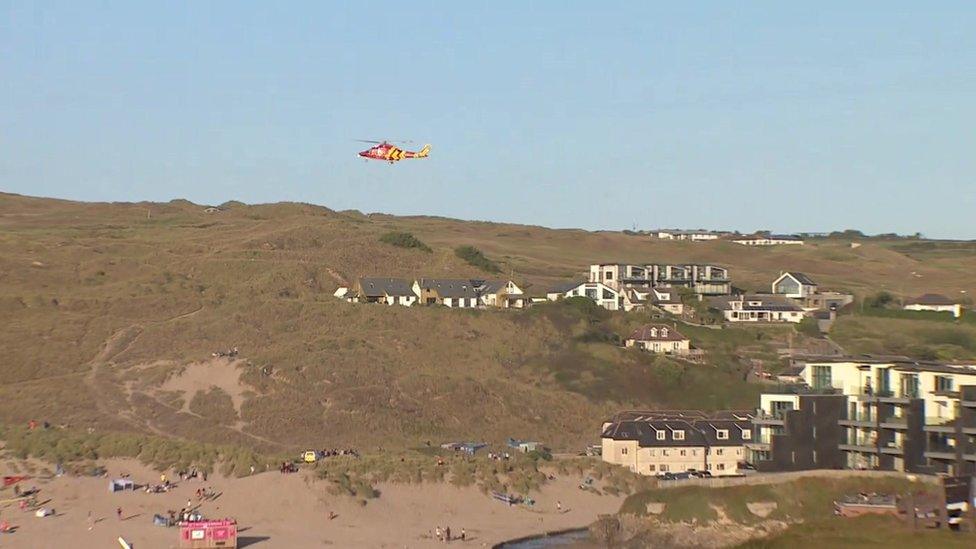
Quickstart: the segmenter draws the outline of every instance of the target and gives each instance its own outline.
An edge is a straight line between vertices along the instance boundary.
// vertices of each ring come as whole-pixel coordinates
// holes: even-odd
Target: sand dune
[[[201,503],[201,511],[210,518],[234,517],[239,522],[241,546],[265,549],[284,547],[426,547],[444,545],[430,537],[435,526],[451,526],[453,533],[465,529],[469,540],[462,546],[479,547],[538,532],[586,525],[602,513],[616,512],[622,500],[618,497],[600,496],[578,490],[579,478],[560,478],[546,486],[544,492],[534,495],[536,508],[509,507],[482,494],[476,487],[457,488],[448,484],[378,485],[381,496],[362,507],[355,499],[329,494],[325,483],[315,481],[304,473],[289,475],[271,472],[240,479],[210,477],[207,483],[188,481],[169,493],[156,495],[140,492],[108,493],[106,478],[65,477],[27,481],[41,489],[40,500],[57,511],[56,517],[38,518],[11,505],[0,509],[0,516],[18,528],[14,534],[0,536],[0,546],[10,548],[67,547],[86,549],[117,547],[116,537],[122,536],[139,549],[177,547],[178,529],[152,526],[152,514],[183,507],[199,487],[209,486],[221,494],[215,501]],[[160,474],[134,461],[106,461],[111,477],[127,471],[136,482],[158,481]],[[98,520],[93,529],[88,530],[88,512]],[[12,495],[9,488],[0,493],[0,501]],[[122,507],[124,520],[117,519],[116,508]],[[556,512],[556,500],[562,503],[563,512]],[[329,512],[339,515],[330,521]]]

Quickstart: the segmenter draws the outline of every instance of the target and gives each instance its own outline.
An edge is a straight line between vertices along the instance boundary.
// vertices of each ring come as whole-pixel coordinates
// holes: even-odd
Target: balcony
[[[893,443],[891,445],[883,446],[880,448],[882,454],[893,455],[903,455],[903,448],[900,446]]]
[[[859,443],[856,442],[852,444],[843,443],[838,446],[841,451],[846,451],[866,453],[877,453],[878,451],[877,447],[873,445],[869,445],[866,441],[863,441]]]
[[[956,427],[953,419],[941,417],[925,417],[923,430],[927,432],[944,433],[955,433]]]
[[[939,397],[944,397],[949,398],[956,399],[960,398],[960,391],[956,390],[951,390],[944,389],[938,390],[932,392],[933,395]]]
[[[961,406],[970,407],[976,407],[976,400],[961,400],[960,402]]]
[[[785,413],[774,413],[776,414],[761,413],[753,418],[753,423],[757,425],[780,426],[785,426]]]
[[[896,417],[892,416],[882,420],[880,424],[881,427],[887,429],[907,429],[907,418],[901,417]]]
[[[930,444],[924,453],[924,457],[933,459],[954,460],[956,459],[956,448],[952,446],[944,445]]]
[[[876,427],[877,422],[868,415],[862,415],[862,416],[850,419],[840,419],[838,422],[839,425],[847,427]]]

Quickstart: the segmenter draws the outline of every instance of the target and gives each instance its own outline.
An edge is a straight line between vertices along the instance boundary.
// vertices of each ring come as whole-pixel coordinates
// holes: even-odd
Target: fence
[[[911,474],[892,471],[825,470],[811,470],[777,473],[757,473],[746,476],[701,478],[666,481],[658,480],[658,488],[667,489],[689,486],[698,486],[716,488],[739,486],[752,486],[783,483],[791,482],[798,479],[811,477],[820,478],[882,478],[888,477],[903,478],[912,478],[924,483],[935,484],[939,483],[939,477],[931,475]]]

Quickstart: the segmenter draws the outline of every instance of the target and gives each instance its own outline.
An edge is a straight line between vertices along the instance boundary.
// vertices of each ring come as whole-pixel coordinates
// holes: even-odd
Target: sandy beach
[[[536,502],[533,508],[505,505],[486,496],[474,487],[458,488],[446,483],[427,483],[420,485],[377,484],[381,495],[363,506],[354,498],[329,494],[326,483],[317,481],[304,472],[293,474],[269,472],[238,479],[228,479],[213,475],[205,482],[188,480],[166,494],[148,494],[143,491],[108,492],[108,478],[75,477],[35,478],[21,484],[24,490],[34,485],[40,490],[38,501],[57,512],[55,516],[39,518],[18,509],[15,503],[0,503],[0,518],[17,528],[15,534],[0,534],[0,548],[72,547],[78,549],[118,547],[117,539],[120,535],[139,549],[177,547],[179,529],[153,526],[152,515],[184,507],[189,499],[197,506],[196,489],[210,486],[219,496],[213,501],[204,501],[199,508],[207,518],[233,518],[238,521],[240,546],[260,549],[331,546],[338,547],[427,547],[444,545],[432,537],[435,526],[450,527],[456,536],[464,527],[468,541],[451,543],[481,548],[498,542],[546,531],[585,526],[602,514],[616,512],[623,498],[595,494],[578,490],[579,478],[561,477],[549,483],[541,493],[531,495]],[[104,461],[111,479],[127,472],[136,483],[158,482],[160,473],[132,460]],[[11,488],[0,491],[0,501],[13,497]],[[0,475],[15,474],[0,463]],[[89,512],[94,519],[94,527],[89,530]],[[122,508],[122,520],[117,517],[117,509]],[[557,511],[556,502],[561,502],[562,511]]]

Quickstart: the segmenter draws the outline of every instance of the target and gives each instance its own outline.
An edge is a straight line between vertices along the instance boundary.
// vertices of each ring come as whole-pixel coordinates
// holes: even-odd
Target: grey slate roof
[[[806,285],[817,285],[810,277],[803,273],[794,271],[789,271],[783,274],[789,274],[800,283]]]
[[[610,423],[601,436],[615,440],[637,440],[640,447],[692,447],[715,446],[738,446],[744,444],[748,439],[743,438],[743,431],[751,431],[752,425],[750,420],[720,419],[629,419]],[[684,431],[684,440],[676,440],[673,433],[677,430]],[[722,430],[728,431],[728,438],[719,439],[717,433]],[[660,431],[666,432],[664,440],[659,440],[656,434]]]
[[[386,295],[394,296],[398,297],[403,296],[412,296],[416,295],[413,290],[411,281],[405,279],[395,278],[360,278],[360,285],[362,294],[368,297],[382,297]]]
[[[422,278],[418,282],[421,289],[435,291],[442,298],[477,298],[478,296],[475,286],[470,279],[426,279]]]
[[[927,293],[907,301],[907,304],[932,305],[953,305],[958,303],[941,294]]]
[[[570,282],[565,282],[556,284],[550,287],[546,290],[547,294],[550,293],[565,293],[585,283],[585,282],[574,281]]]
[[[800,307],[790,299],[770,294],[757,295],[751,294],[743,296],[722,296],[710,299],[710,305],[715,308],[721,310],[732,310],[730,302],[734,301],[743,301],[740,311],[803,311]],[[749,305],[749,301],[760,301],[761,305],[757,306]]]

